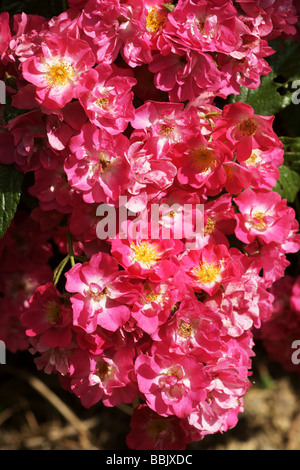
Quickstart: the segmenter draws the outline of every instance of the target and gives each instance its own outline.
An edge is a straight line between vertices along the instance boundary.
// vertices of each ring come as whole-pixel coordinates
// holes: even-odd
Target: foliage
[[[13,165],[5,165],[1,164],[0,167],[0,238],[4,235],[10,223],[14,216],[20,200],[22,186],[23,174],[16,170]]]

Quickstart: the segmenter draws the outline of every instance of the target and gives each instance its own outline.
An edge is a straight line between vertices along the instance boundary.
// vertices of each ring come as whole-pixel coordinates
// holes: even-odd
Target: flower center
[[[131,244],[131,248],[133,249],[134,253],[132,259],[133,261],[137,261],[138,263],[146,265],[148,269],[152,265],[156,263],[160,257],[161,253],[157,250],[157,246],[147,241],[142,241],[141,243],[137,244]]]
[[[163,432],[168,431],[169,429],[169,425],[167,421],[163,421],[162,419],[154,419],[156,420],[151,420],[148,426],[148,432],[154,439],[158,438],[156,437]]]
[[[147,9],[148,10],[148,14],[146,18],[146,29],[150,32],[156,33],[157,32],[161,29],[162,29],[166,22],[167,18],[163,11],[159,11],[157,6],[155,4],[154,6]]]
[[[146,299],[147,299],[149,303],[153,302],[160,303],[163,301],[163,297],[161,293],[155,294],[154,292],[150,292],[144,295]]]
[[[193,162],[196,168],[199,173],[207,173],[211,171],[216,167],[217,163],[217,161],[215,157],[215,153],[211,150],[207,148],[203,147],[199,147],[201,148],[196,149],[191,152],[193,160]]]
[[[51,65],[47,65],[48,72],[46,78],[49,86],[51,87],[62,86],[71,80],[74,75],[74,70],[72,66],[68,62],[64,60],[60,60]]]
[[[177,365],[175,365],[171,367],[166,373],[167,376],[175,377],[176,379],[181,380],[183,377],[183,372],[181,367]]]
[[[204,234],[209,234],[213,233],[213,232],[215,228],[215,222],[212,218],[208,217],[207,220],[206,225],[204,229]]]
[[[243,137],[249,137],[253,136],[256,132],[257,128],[257,126],[256,122],[252,119],[250,118],[246,118],[248,119],[243,119],[239,124],[238,126],[241,133]]]
[[[169,136],[173,133],[174,127],[173,127],[170,125],[166,124],[162,124],[159,133],[160,135],[168,137]]]
[[[113,369],[113,367],[104,361],[102,361],[97,364],[98,368],[96,369],[95,374],[96,375],[100,378],[101,381],[103,381],[112,373]]]
[[[89,295],[94,301],[98,302],[104,298],[107,294],[107,288],[101,289],[99,285],[95,283],[91,283],[89,286]]]
[[[36,151],[41,150],[45,150],[46,148],[46,138],[42,137],[34,137],[34,145],[33,150]]]
[[[54,300],[52,301],[48,301],[45,307],[46,312],[46,316],[45,314],[47,321],[51,324],[55,324],[57,319],[59,318],[61,311],[61,305],[55,301]]]
[[[204,284],[209,284],[216,281],[219,276],[221,270],[221,266],[213,264],[201,263],[198,267],[193,270],[199,281]]]
[[[206,30],[205,29],[205,25],[206,19],[204,18],[198,18],[197,21],[197,27],[200,32],[203,36],[207,36]]]
[[[253,221],[252,219],[251,224],[254,228],[258,229],[262,229],[266,228],[267,225],[264,220],[263,220],[266,215],[265,213],[261,212],[255,212],[253,215]]]
[[[102,157],[100,158],[99,159],[99,164],[101,164],[101,171],[100,171],[101,173],[105,171],[110,165],[111,164],[110,160],[107,159],[103,157]]]
[[[254,152],[252,152],[250,157],[245,161],[245,164],[248,166],[252,166],[257,167],[259,163],[260,159],[259,155],[258,155]]]
[[[179,325],[178,330],[177,329],[179,335],[185,337],[185,338],[191,336],[191,335],[193,332],[193,327],[191,324],[187,323],[182,320],[181,320]]]
[[[98,98],[95,102],[95,103],[99,108],[107,110],[109,106],[109,98],[106,96],[102,96],[104,97]]]
[[[98,158],[98,162],[94,163],[95,162],[91,162],[91,167],[92,173],[94,173],[98,170],[100,169],[100,173],[104,173],[109,167],[112,163],[107,154],[101,151],[94,156],[97,158]]]

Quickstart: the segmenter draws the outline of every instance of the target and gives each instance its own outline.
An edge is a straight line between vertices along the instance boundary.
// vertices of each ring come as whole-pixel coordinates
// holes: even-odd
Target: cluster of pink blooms
[[[12,352],[28,348],[35,356],[36,368],[59,376],[63,388],[77,395],[85,408],[100,402],[109,407],[127,403],[135,403],[127,445],[135,449],[185,449],[188,443],[234,427],[243,408],[243,396],[250,387],[253,330],[271,317],[274,297],[270,290],[288,266],[287,254],[299,251],[300,239],[294,210],[273,190],[283,161],[283,146],[273,129],[273,117],[258,116],[250,105],[242,103],[226,104],[222,110],[213,104],[215,97],[224,98],[240,92],[240,86],[258,88],[261,76],[271,72],[265,58],[274,52],[268,44],[269,39],[295,34],[296,11],[292,1],[266,0],[180,0],[175,5],[158,0],[69,0],[69,10],[50,20],[34,15],[0,15],[0,78],[6,81],[7,92],[17,116],[6,122],[2,106],[0,137],[0,163],[13,164],[17,170],[35,179],[27,191],[38,204],[30,213],[20,211],[1,242],[1,298],[0,335]],[[137,229],[134,216],[128,215],[124,225],[137,235],[102,239],[97,234],[97,207],[103,203],[115,208],[118,213],[128,209],[129,214],[150,213],[153,204],[164,205],[154,237]],[[184,204],[204,205],[204,230],[195,235],[195,249],[187,249],[187,238],[163,237],[166,226],[172,231]],[[55,273],[65,273],[54,281],[50,267],[57,251],[64,258]],[[120,196],[126,200],[126,207],[119,204]]]
[[[30,345],[29,340],[25,333],[24,328],[20,322],[20,317],[24,310],[28,309],[29,305],[29,299],[40,285],[52,280],[52,271],[48,263],[52,255],[52,247],[49,241],[49,233],[45,232],[41,232],[39,224],[31,219],[26,212],[18,211],[9,229],[1,240],[0,247],[0,322],[0,339],[5,342],[7,349],[14,353],[18,351],[27,349]]]
[[[255,332],[255,337],[261,340],[268,354],[270,360],[280,363],[285,370],[300,374],[300,276],[296,277],[286,276],[275,282],[271,290],[274,297],[272,317],[262,323],[261,328]]]

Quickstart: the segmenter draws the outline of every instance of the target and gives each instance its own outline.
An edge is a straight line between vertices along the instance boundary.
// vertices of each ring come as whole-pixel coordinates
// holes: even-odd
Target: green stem
[[[70,257],[68,254],[61,262],[55,270],[54,273],[54,282],[53,280],[54,286],[56,286],[64,269],[70,258]]]
[[[72,267],[75,265],[75,257],[73,249],[72,237],[70,232],[68,232],[68,247],[70,260]]]
[[[56,286],[65,267],[70,260],[70,262],[72,267],[76,264],[75,260],[82,262],[84,262],[88,260],[89,259],[81,256],[79,256],[75,255],[73,249],[72,237],[70,232],[68,232],[68,254],[60,263],[54,271],[53,281],[54,285],[55,286]]]

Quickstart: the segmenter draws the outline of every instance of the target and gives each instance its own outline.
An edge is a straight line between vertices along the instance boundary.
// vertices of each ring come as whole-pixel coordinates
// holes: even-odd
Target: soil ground
[[[0,450],[127,450],[125,439],[129,429],[130,407],[108,408],[98,404],[88,410],[84,409],[76,397],[62,389],[56,376],[49,376],[36,370],[32,356],[28,352],[7,356],[7,365],[0,365]],[[300,374],[286,372],[279,364],[269,361],[266,352],[258,343],[255,348],[256,356],[253,360],[253,374],[251,378],[252,386],[245,396],[245,409],[235,428],[225,433],[208,436],[201,441],[190,444],[186,450],[300,450]]]

